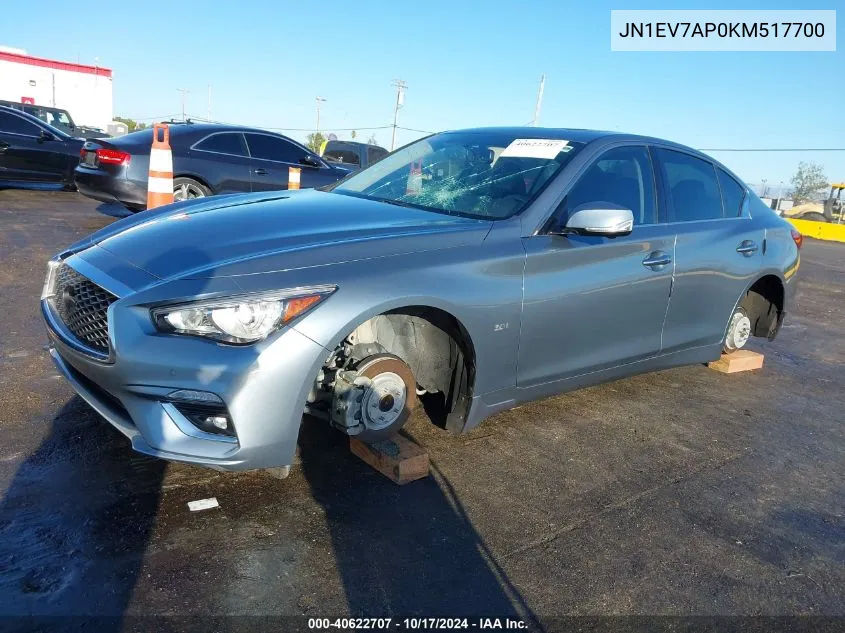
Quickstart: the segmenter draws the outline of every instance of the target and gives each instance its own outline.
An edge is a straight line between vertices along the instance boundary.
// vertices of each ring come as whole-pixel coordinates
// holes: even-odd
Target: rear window
[[[219,133],[213,134],[198,142],[193,148],[198,150],[240,156],[247,156],[247,152],[244,143],[242,134],[238,132],[231,132],[227,133]]]
[[[388,154],[387,150],[379,147],[371,146],[367,148],[368,158],[368,163],[373,163],[379,160]]]
[[[717,169],[723,204],[725,211],[725,216],[730,218],[734,217],[738,217],[742,215],[742,205],[745,194],[744,188],[731,176],[721,169]]]
[[[361,159],[357,149],[344,144],[338,144],[329,142],[324,151],[323,156],[327,161],[352,165],[361,165]]]

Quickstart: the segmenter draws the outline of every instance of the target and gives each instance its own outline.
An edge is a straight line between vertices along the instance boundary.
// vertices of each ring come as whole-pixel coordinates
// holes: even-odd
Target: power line
[[[843,152],[845,148],[699,148],[699,151],[708,152]],[[380,130],[393,128],[393,125],[384,125],[380,126],[360,126],[345,128],[330,128],[334,131]],[[267,130],[301,132],[314,132],[319,131],[312,128],[292,128],[256,126]],[[178,113],[168,115],[149,117],[124,117],[137,121],[166,120],[182,115]],[[242,125],[240,124],[187,115],[190,120],[227,125]],[[427,134],[435,134],[435,131],[407,127],[396,125],[395,129]]]
[[[840,151],[845,151],[845,148],[720,148],[718,149],[701,149],[698,151],[709,151],[714,152],[718,151],[725,152],[818,152],[831,151],[835,152]]]

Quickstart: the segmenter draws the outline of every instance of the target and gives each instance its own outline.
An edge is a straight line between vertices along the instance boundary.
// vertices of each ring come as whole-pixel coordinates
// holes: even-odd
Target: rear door
[[[70,159],[67,153],[66,142],[60,138],[49,140],[41,138],[42,128],[24,117],[8,112],[0,112],[0,178],[7,180],[44,181],[60,182],[65,179]]]
[[[588,373],[657,355],[661,349],[661,333],[671,286],[675,237],[672,227],[658,224],[653,170],[648,148],[632,145],[611,149],[602,154],[575,183],[558,210],[556,224],[563,227],[573,209],[585,203],[608,202],[631,209],[635,218],[632,234],[620,237],[536,235],[522,239],[527,255],[524,277],[524,305],[518,357],[518,382],[520,386],[530,386]]]
[[[675,254],[675,277],[663,333],[664,353],[687,348],[718,344],[722,341],[730,317],[737,302],[760,273],[763,230],[755,227],[745,208],[745,188],[726,172],[701,157],[673,149],[657,148],[658,172],[664,194],[666,215],[663,219],[677,234]]]
[[[252,191],[251,161],[242,132],[235,131],[210,133],[193,144],[188,151],[187,171],[195,173],[207,183],[215,194],[243,193]]]
[[[329,167],[320,159],[298,144],[276,135],[253,132],[245,134],[251,157],[253,191],[288,189],[289,168],[298,168],[300,172],[300,188],[311,188],[334,182],[337,178]],[[319,167],[306,164],[301,161],[309,156],[321,165]]]

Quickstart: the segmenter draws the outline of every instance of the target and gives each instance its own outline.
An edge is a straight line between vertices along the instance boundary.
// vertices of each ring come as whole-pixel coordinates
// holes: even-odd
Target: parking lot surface
[[[229,474],[163,462],[132,453],[127,441],[84,403],[58,375],[49,358],[38,303],[47,259],[58,250],[113,220],[95,211],[94,203],[74,193],[0,189],[0,438],[0,614],[122,615],[180,614],[514,616],[541,623],[560,615],[657,614],[758,615],[845,614],[845,245],[805,241],[798,301],[775,343],[752,342],[767,357],[762,371],[725,376],[701,365],[644,375],[535,403],[495,416],[467,435],[454,437],[419,418],[406,428],[430,452],[434,476],[399,488],[351,455],[344,437],[317,420],[305,419],[301,434],[301,462],[284,481],[260,472]],[[216,496],[221,508],[191,513],[187,502]]]

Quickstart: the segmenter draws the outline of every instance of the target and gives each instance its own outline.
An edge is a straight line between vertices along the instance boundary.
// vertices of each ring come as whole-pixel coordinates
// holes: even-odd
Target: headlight
[[[44,284],[42,290],[41,299],[43,300],[52,297],[55,293],[55,289],[57,273],[62,261],[58,260],[49,260],[48,265],[47,272]]]
[[[336,289],[333,285],[320,287],[302,288],[282,292],[235,296],[217,300],[195,302],[154,308],[152,312],[153,321],[159,330],[172,333],[201,336],[232,344],[247,344],[262,340],[275,330],[306,312],[331,294]]]

